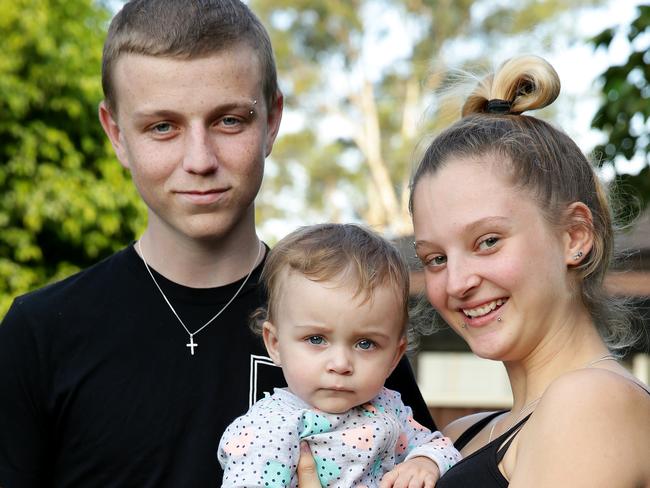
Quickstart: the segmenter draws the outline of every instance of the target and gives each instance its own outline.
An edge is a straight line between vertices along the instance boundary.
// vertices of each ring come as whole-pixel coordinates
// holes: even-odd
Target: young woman
[[[504,362],[513,393],[513,407],[509,411],[478,414],[455,421],[445,431],[465,457],[439,480],[438,488],[493,487],[650,487],[650,392],[617,361],[617,354],[634,341],[627,322],[616,315],[602,286],[612,253],[613,235],[610,209],[603,190],[591,166],[571,138],[544,121],[523,113],[550,105],[559,94],[560,84],[556,71],[542,59],[530,56],[512,59],[478,86],[463,106],[463,118],[432,141],[413,178],[411,199],[416,251],[425,268],[427,297],[439,314],[467,343],[477,356]],[[303,456],[301,472],[309,473],[309,456]]]

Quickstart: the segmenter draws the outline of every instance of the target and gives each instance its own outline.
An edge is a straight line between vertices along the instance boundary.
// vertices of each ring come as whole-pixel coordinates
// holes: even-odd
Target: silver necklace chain
[[[253,272],[262,253],[263,245],[259,240],[259,248],[257,256],[249,272],[238,289],[228,302],[211,318],[199,328],[195,331],[191,332],[176,311],[163,291],[153,274],[146,260],[140,245],[139,239],[136,244],[141,258],[148,273],[168,306],[176,318],[190,337],[190,343],[186,344],[186,347],[190,348],[191,356],[195,353],[194,348],[198,347],[198,343],[194,342],[194,336],[204,329],[220,316],[229,306],[234,301],[248,281]]]
[[[522,408],[517,416],[514,421],[510,422],[508,426],[504,432],[509,430],[512,427],[527,414],[530,409],[535,406],[542,399],[539,397],[527,404]],[[589,362],[581,368],[589,368],[595,364],[607,360],[617,360],[616,355],[608,354],[603,356]],[[488,439],[488,443],[490,443],[492,439],[496,425],[499,422],[495,419],[490,430]]]

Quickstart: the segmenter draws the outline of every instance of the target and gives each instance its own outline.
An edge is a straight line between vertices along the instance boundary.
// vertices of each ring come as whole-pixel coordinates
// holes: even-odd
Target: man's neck
[[[190,238],[163,238],[160,233],[148,228],[140,239],[136,249],[151,267],[171,281],[186,286],[196,288],[208,288],[226,285],[244,277],[261,261],[264,255],[263,246],[252,227],[220,239],[195,240]]]

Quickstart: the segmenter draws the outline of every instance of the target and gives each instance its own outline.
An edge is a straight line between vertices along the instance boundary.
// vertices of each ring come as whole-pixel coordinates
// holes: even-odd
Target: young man
[[[0,327],[0,483],[1,487],[220,486],[222,474],[217,459],[218,442],[225,427],[265,393],[283,384],[281,373],[268,358],[260,341],[248,329],[249,314],[263,303],[258,281],[266,249],[255,233],[254,200],[261,184],[265,157],[270,154],[280,124],[282,104],[269,37],[260,22],[240,0],[132,0],[113,18],[104,50],[103,77],[105,100],[100,104],[99,117],[121,163],[129,172],[148,209],[148,226],[138,241],[96,265],[61,282],[16,299]],[[403,361],[387,385],[401,391],[421,422],[434,429],[407,363]]]

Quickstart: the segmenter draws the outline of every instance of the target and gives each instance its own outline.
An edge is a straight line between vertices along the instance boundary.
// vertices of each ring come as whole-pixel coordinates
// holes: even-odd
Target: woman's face
[[[570,314],[570,285],[567,269],[568,238],[545,221],[539,207],[526,192],[516,189],[504,176],[503,166],[488,159],[452,159],[435,173],[422,177],[414,189],[413,216],[417,254],[424,265],[426,292],[429,300],[450,326],[463,337],[477,356],[499,360],[515,360],[531,353],[553,335],[552,330],[560,330]]]

